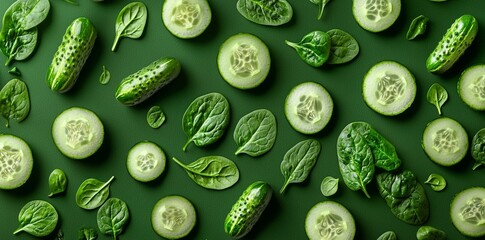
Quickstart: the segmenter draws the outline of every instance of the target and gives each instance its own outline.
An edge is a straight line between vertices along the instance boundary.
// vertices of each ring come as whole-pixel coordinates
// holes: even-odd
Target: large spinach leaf
[[[50,4],[49,0],[18,0],[6,11],[12,15],[12,20],[17,22],[19,28],[24,30],[28,30],[37,26],[42,22],[43,22],[48,15],[50,8]]]
[[[272,112],[265,109],[258,109],[242,117],[237,124],[234,133],[234,139],[238,147],[235,154],[245,153],[253,157],[262,155],[267,152],[272,148],[276,138],[277,129],[276,120]]]
[[[109,196],[109,188],[111,184],[114,179],[113,175],[107,182],[103,182],[97,179],[93,178],[86,179],[79,187],[76,193],[76,202],[79,207],[89,210],[97,208],[103,204],[107,200]]]
[[[7,121],[6,126],[9,127],[9,119],[13,119],[19,122],[23,121],[28,115],[30,111],[30,99],[28,90],[27,85],[23,81],[16,79],[11,79],[0,91],[0,111],[2,115]]]
[[[222,137],[229,123],[230,115],[230,109],[228,101],[221,93],[213,93],[205,94],[195,99],[189,106],[185,112],[182,119],[182,126],[183,130],[188,137],[188,140],[182,149],[185,151],[188,145],[192,142],[197,146],[206,146],[212,144]]]
[[[234,162],[224,157],[220,156],[209,156],[200,158],[193,162],[187,165],[184,164],[174,157],[173,160],[184,169],[192,180],[199,185],[205,188],[217,190],[220,190],[228,188],[235,184],[239,178],[239,171],[237,167]]]
[[[364,136],[366,142],[371,148],[374,158],[375,166],[383,169],[389,171],[395,170],[400,167],[401,161],[398,157],[394,146],[378,132],[374,128],[370,128],[368,132]]]
[[[20,224],[18,228],[14,231],[14,234],[24,231],[32,235],[37,237],[41,237],[46,236],[53,232],[57,225],[58,219],[58,214],[55,208],[49,203],[43,200],[34,200],[27,203],[21,210],[19,214],[18,219]]]
[[[110,198],[100,207],[97,213],[97,223],[101,233],[112,235],[114,240],[121,234],[127,224],[130,217],[129,211],[126,203],[118,198]]]
[[[145,4],[141,2],[131,2],[122,9],[118,15],[116,20],[115,31],[115,39],[112,48],[114,52],[118,44],[118,42],[121,37],[126,37],[135,39],[141,37],[145,28],[147,17],[148,12]]]
[[[410,224],[419,225],[425,223],[429,216],[429,204],[427,196],[423,187],[417,180],[415,176],[411,171],[406,170],[399,173],[394,173],[386,172],[378,174],[376,178],[380,195],[384,198],[392,213],[399,219]]]
[[[237,9],[240,14],[247,19],[255,23],[263,25],[276,26],[284,24],[288,22],[292,19],[293,14],[293,10],[291,4],[286,0],[238,0],[237,5]]]
[[[321,149],[321,145],[317,140],[313,139],[308,139],[300,142],[287,151],[280,165],[281,171],[285,179],[283,186],[280,191],[282,194],[290,183],[299,183],[304,181],[309,175],[311,171],[315,165],[319,155]]]
[[[312,31],[304,36],[299,42],[293,42],[286,40],[285,43],[296,51],[299,56],[303,61],[311,66],[315,67],[319,67],[323,65],[328,59],[330,55],[331,45],[331,41],[330,37],[326,32],[320,31]]]

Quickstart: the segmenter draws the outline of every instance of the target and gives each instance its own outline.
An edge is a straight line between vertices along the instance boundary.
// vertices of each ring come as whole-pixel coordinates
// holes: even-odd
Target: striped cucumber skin
[[[426,67],[429,72],[442,73],[446,72],[460,57],[472,43],[476,36],[478,31],[478,22],[472,15],[463,15],[454,21],[434,50],[429,56],[426,62]]]
[[[97,35],[96,29],[90,20],[84,17],[81,17],[74,20],[67,29],[64,35],[61,43],[53,58],[52,62],[48,69],[46,81],[51,90],[58,92],[65,92],[72,88],[77,80],[78,76],[94,45]]]
[[[225,220],[224,229],[227,234],[236,239],[241,238],[247,234],[258,220],[272,197],[272,189],[269,184],[261,181],[257,181],[249,185],[232,207]]]
[[[125,105],[132,106],[140,103],[147,99],[164,86],[169,83],[179,75],[181,68],[180,62],[176,59],[169,57],[163,57],[153,62],[147,66],[123,79],[116,90],[115,97],[119,102]]]

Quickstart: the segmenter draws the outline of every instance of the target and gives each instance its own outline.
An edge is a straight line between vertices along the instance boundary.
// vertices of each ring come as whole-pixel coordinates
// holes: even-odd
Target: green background
[[[426,101],[426,91],[432,83],[438,82],[448,90],[449,100],[442,108],[444,116],[453,118],[462,123],[471,138],[484,124],[484,113],[471,110],[458,98],[456,84],[460,74],[466,67],[483,62],[485,51],[483,26],[485,2],[481,0],[434,2],[426,0],[404,0],[400,17],[390,29],[380,33],[372,33],[361,29],[352,16],[351,0],[334,0],[329,3],[321,21],[316,20],[317,7],[306,0],[293,0],[294,16],[290,23],[277,27],[261,26],[248,21],[236,12],[236,0],[211,0],[212,22],[204,34],[195,39],[183,40],[170,35],[161,20],[161,8],[163,1],[145,0],[148,10],[148,20],[145,32],[140,39],[121,39],[116,53],[110,51],[114,36],[114,25],[117,14],[129,1],[116,0],[101,2],[81,0],[77,7],[60,0],[51,0],[51,10],[47,19],[40,25],[38,46],[32,56],[25,61],[12,63],[22,71],[21,79],[26,82],[30,90],[32,109],[27,119],[22,123],[11,122],[10,128],[1,127],[1,132],[17,135],[30,144],[35,162],[32,174],[27,183],[18,189],[9,191],[0,191],[0,239],[35,239],[25,233],[11,235],[18,224],[17,217],[22,206],[32,199],[45,199],[55,206],[60,215],[60,226],[67,239],[75,239],[78,229],[85,226],[96,227],[96,211],[86,211],[75,205],[75,192],[82,181],[92,177],[105,181],[112,176],[116,178],[111,187],[111,196],[123,199],[129,205],[131,220],[119,239],[160,239],[151,228],[150,219],[151,210],[157,200],[165,196],[175,194],[187,197],[196,206],[198,223],[188,239],[227,239],[223,229],[223,222],[232,205],[247,186],[257,180],[267,181],[275,190],[271,203],[246,239],[305,239],[304,222],[307,211],[319,201],[334,200],[346,206],[354,216],[357,228],[356,239],[376,239],[382,232],[394,230],[400,239],[414,239],[418,226],[409,225],[395,218],[379,194],[374,180],[368,187],[371,198],[366,198],[362,192],[352,192],[341,182],[339,192],[334,196],[327,198],[320,193],[320,182],[326,176],[340,177],[337,164],[336,145],[337,136],[347,123],[366,120],[394,144],[403,163],[403,168],[413,170],[422,184],[430,173],[439,173],[448,180],[448,186],[443,192],[435,192],[425,185],[431,206],[431,214],[427,224],[446,231],[450,239],[464,239],[449,221],[449,203],[457,192],[472,186],[484,186],[484,169],[471,170],[473,161],[470,155],[455,167],[437,166],[426,157],[420,145],[421,133],[428,122],[438,117],[437,109]],[[248,32],[258,36],[267,44],[271,54],[272,64],[269,76],[261,86],[252,90],[238,90],[228,85],[219,75],[216,60],[219,46],[227,37],[240,32]],[[415,76],[418,88],[415,102],[407,112],[395,117],[386,117],[378,114],[366,106],[361,97],[361,85],[364,74],[372,65],[383,60],[395,60],[408,67]],[[74,88],[65,94],[51,92],[45,83],[45,74],[65,30],[73,19],[84,16],[92,20],[98,31],[96,44]],[[50,132],[53,120],[60,112],[71,106],[81,106],[95,111],[104,124],[106,134],[104,143],[98,153],[84,161],[68,159],[59,152],[53,143]],[[181,149],[187,139],[181,128],[182,115],[192,99],[210,92],[220,92],[226,96],[231,106],[231,120],[228,130],[221,140],[210,147],[200,148],[192,144],[185,153]],[[312,136],[302,135],[293,130],[285,118],[283,108],[286,95],[295,85],[307,81],[314,81],[322,84],[331,94],[335,103],[334,113],[329,124],[322,132]],[[348,64],[313,68],[301,61],[292,48],[285,45],[284,40],[297,41],[308,32],[315,30],[328,30],[339,28],[352,34],[359,42],[361,50],[356,59]],[[162,56],[171,56],[180,60],[183,66],[181,76],[145,102],[133,107],[122,106],[114,99],[114,92],[120,80]],[[445,76],[426,72],[425,61],[453,20],[466,13],[474,15],[480,24],[476,41],[455,66]],[[232,137],[236,123],[244,115],[258,108],[267,108],[275,114],[278,124],[277,140],[272,150],[263,156],[255,158],[244,155],[234,156],[236,147]],[[230,158],[238,165],[242,177],[233,187],[220,191],[208,190],[197,185],[170,158],[175,157],[186,163],[208,155],[220,155]],[[284,181],[279,168],[285,152],[298,142],[310,138],[318,139],[323,147],[316,166],[305,183],[289,185],[284,195],[278,193]],[[124,165],[129,148],[141,140],[151,140],[160,145],[168,156],[167,168],[159,179],[151,183],[140,183],[130,177]],[[48,176],[54,168],[62,168],[68,176],[68,188],[65,194],[48,199]],[[422,14],[430,19],[427,34],[414,41],[406,41],[405,36],[412,19]],[[146,113],[153,104],[161,106],[167,117],[166,123],[160,129],[151,129],[145,121]],[[104,64],[111,72],[111,83],[103,86],[97,81]],[[12,76],[8,74],[9,67],[0,67],[0,81],[3,86]],[[1,0],[0,12],[4,12],[13,1]],[[101,234],[98,239],[112,238]]]

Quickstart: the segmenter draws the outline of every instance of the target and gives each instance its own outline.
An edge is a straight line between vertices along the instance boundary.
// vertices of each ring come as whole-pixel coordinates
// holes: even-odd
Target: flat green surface
[[[436,165],[425,156],[420,144],[421,135],[427,122],[439,117],[435,107],[426,102],[426,91],[432,83],[439,82],[449,91],[449,100],[442,108],[444,116],[453,118],[462,123],[471,138],[484,124],[484,113],[471,110],[457,97],[456,84],[460,74],[467,66],[484,62],[485,45],[481,44],[485,36],[483,31],[485,2],[481,0],[434,2],[426,0],[403,0],[401,15],[395,24],[385,32],[371,33],[360,28],[352,16],[350,0],[334,0],[329,3],[321,21],[316,20],[317,7],[306,0],[293,0],[294,17],[288,24],[278,27],[260,26],[246,20],[236,11],[235,0],[210,0],[213,16],[211,24],[204,34],[195,39],[181,40],[171,35],[163,25],[161,19],[161,6],[164,1],[146,0],[149,16],[144,35],[139,39],[121,39],[116,53],[110,51],[114,36],[114,25],[117,14],[129,1],[116,0],[101,2],[81,0],[77,7],[60,0],[51,0],[51,11],[46,21],[39,26],[39,41],[36,51],[28,60],[13,63],[20,71],[30,90],[32,109],[26,120],[19,124],[13,121],[8,129],[1,124],[1,132],[15,134],[30,144],[35,162],[32,176],[26,184],[17,190],[0,192],[0,239],[35,239],[27,234],[11,235],[17,225],[17,215],[23,205],[33,199],[46,199],[58,209],[61,227],[66,239],[75,239],[78,229],[84,226],[96,227],[96,211],[87,211],[75,206],[75,193],[82,181],[91,177],[106,181],[112,176],[116,178],[111,186],[111,196],[123,199],[129,205],[131,220],[119,239],[159,239],[150,226],[151,209],[159,198],[173,194],[183,195],[192,201],[197,210],[198,222],[189,239],[227,239],[223,229],[224,218],[234,202],[248,185],[257,180],[267,181],[276,191],[269,206],[247,239],[305,239],[304,222],[307,211],[319,201],[330,199],[345,205],[356,219],[357,239],[375,239],[385,231],[394,230],[400,239],[414,239],[418,226],[411,226],[395,218],[379,195],[374,181],[367,187],[371,198],[366,198],[362,192],[353,192],[341,183],[338,194],[326,199],[320,192],[320,181],[326,176],[340,177],[337,164],[336,144],[338,133],[351,121],[366,121],[394,144],[406,170],[413,170],[422,184],[430,173],[439,173],[447,179],[449,185],[443,192],[435,192],[425,185],[431,206],[431,215],[427,224],[446,231],[450,239],[464,239],[452,225],[449,216],[449,204],[456,192],[471,186],[484,186],[485,168],[471,170],[473,162],[469,153],[460,165],[449,168]],[[271,71],[266,81],[255,90],[238,90],[228,85],[219,75],[216,64],[218,48],[225,39],[239,32],[253,33],[267,43],[272,59]],[[418,89],[414,104],[404,114],[394,117],[381,116],[366,106],[361,95],[362,77],[371,66],[382,60],[395,60],[408,67],[415,76]],[[72,20],[80,16],[90,17],[98,31],[98,39],[75,87],[64,95],[50,91],[45,82],[45,74],[65,30]],[[71,106],[87,107],[97,113],[105,125],[105,140],[99,152],[88,160],[80,161],[66,158],[56,149],[51,136],[51,125],[56,115]],[[221,140],[210,147],[202,148],[190,145],[186,152],[181,151],[186,139],[181,127],[182,115],[192,99],[210,92],[220,92],[226,96],[231,105],[231,121],[227,132]],[[314,81],[322,84],[332,95],[335,106],[333,117],[323,132],[313,136],[302,135],[293,130],[285,119],[283,106],[285,98],[291,88],[304,81]],[[284,40],[296,41],[312,30],[327,30],[339,28],[351,33],[360,44],[361,51],[355,60],[343,65],[312,68],[301,61],[294,50],[284,44]],[[181,76],[143,104],[132,107],[121,106],[114,98],[115,90],[121,79],[163,56],[171,56],[180,60],[183,66]],[[452,22],[464,13],[475,15],[480,25],[477,38],[472,46],[448,74],[442,75],[426,73],[425,60]],[[234,154],[236,147],[232,135],[238,119],[257,108],[267,108],[275,114],[278,124],[277,140],[272,150],[259,158]],[[236,161],[242,178],[233,187],[221,191],[207,190],[197,185],[170,158],[175,157],[186,163],[206,155],[221,155]],[[305,183],[289,185],[284,195],[278,193],[284,180],[279,167],[284,155],[294,144],[310,137],[318,139],[323,146],[317,165]],[[151,140],[160,145],[167,154],[168,164],[161,178],[153,183],[141,183],[130,178],[125,165],[127,153],[132,146],[142,140]],[[48,198],[48,176],[54,168],[62,168],[68,176],[68,189],[64,195]],[[421,14],[430,18],[427,34],[413,41],[407,41],[405,36],[412,19]],[[167,116],[167,122],[158,129],[151,129],[145,121],[147,110],[154,105],[160,105]],[[104,64],[111,72],[111,83],[102,86],[98,81]],[[11,68],[0,67],[0,84],[4,84],[13,77],[6,72]],[[1,0],[0,13],[4,12],[13,0]],[[110,239],[110,236],[100,235],[99,239]],[[0,62],[6,60],[2,54]]]

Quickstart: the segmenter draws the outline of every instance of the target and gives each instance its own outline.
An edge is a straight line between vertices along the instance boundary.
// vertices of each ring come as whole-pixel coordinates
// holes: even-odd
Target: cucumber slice
[[[485,110],[485,64],[482,64],[468,67],[462,74],[458,82],[458,93],[461,98],[465,104],[476,110],[483,111]]]
[[[154,180],[160,176],[163,172],[165,168],[166,164],[166,156],[163,150],[156,144],[152,142],[148,141],[143,141],[134,145],[130,150],[128,154],[127,161],[127,169],[130,175],[136,180],[142,182],[148,182]]]
[[[176,195],[170,195],[159,200],[155,205],[152,211],[151,221],[153,229],[159,236],[170,239],[179,239],[188,235],[196,224],[196,212],[194,207],[190,201],[184,197]]]
[[[32,154],[30,148],[26,142],[20,138],[16,136],[7,134],[2,134],[4,135],[0,135],[0,189],[14,189],[19,187],[23,185],[30,177],[33,165],[33,161]]]
[[[451,166],[460,162],[465,156],[467,152],[469,143],[467,133],[460,123],[448,117],[441,117],[428,123],[424,131],[422,139],[422,147],[429,158],[436,163],[443,166]]]
[[[297,131],[304,134],[314,134],[319,132],[327,125],[331,118],[333,110],[333,101],[327,90],[320,84],[313,82],[304,82],[294,87],[290,92],[286,98],[285,105],[285,116],[292,127]]]
[[[401,9],[401,0],[353,0],[353,5],[352,7],[353,15],[358,24],[364,29],[371,32],[380,32],[385,30],[392,26],[399,16]]]
[[[228,38],[221,46],[219,50],[217,61],[219,71],[223,79],[233,87],[241,89],[250,89],[259,86],[266,78],[270,69],[271,61],[269,51],[265,43],[257,37],[248,33],[239,33]]]
[[[87,109],[79,107],[72,107],[65,110],[57,116],[52,125],[52,135],[55,144],[62,154],[73,159],[84,159],[94,154],[99,149],[103,142],[104,138],[104,127],[97,115],[93,112]]]
[[[212,15],[210,6],[206,0],[165,0],[162,9],[162,21],[166,28],[175,36],[182,39],[195,38],[204,32],[211,22]]]
[[[416,96],[416,85],[414,77],[410,71],[404,66],[394,61],[383,61],[372,66],[365,76],[363,82],[363,97],[366,104],[375,111],[383,115],[390,116],[394,116],[403,112],[411,106]]]
[[[471,237],[481,237],[485,236],[485,187],[472,187],[462,191],[455,196],[450,205],[450,211],[451,219],[453,224],[461,234]]]
[[[327,200],[318,203],[311,208],[307,214],[305,222],[305,228],[307,236],[311,240],[329,239],[336,240],[343,240],[354,239],[356,229],[354,219],[351,213],[342,205],[334,201]]]

